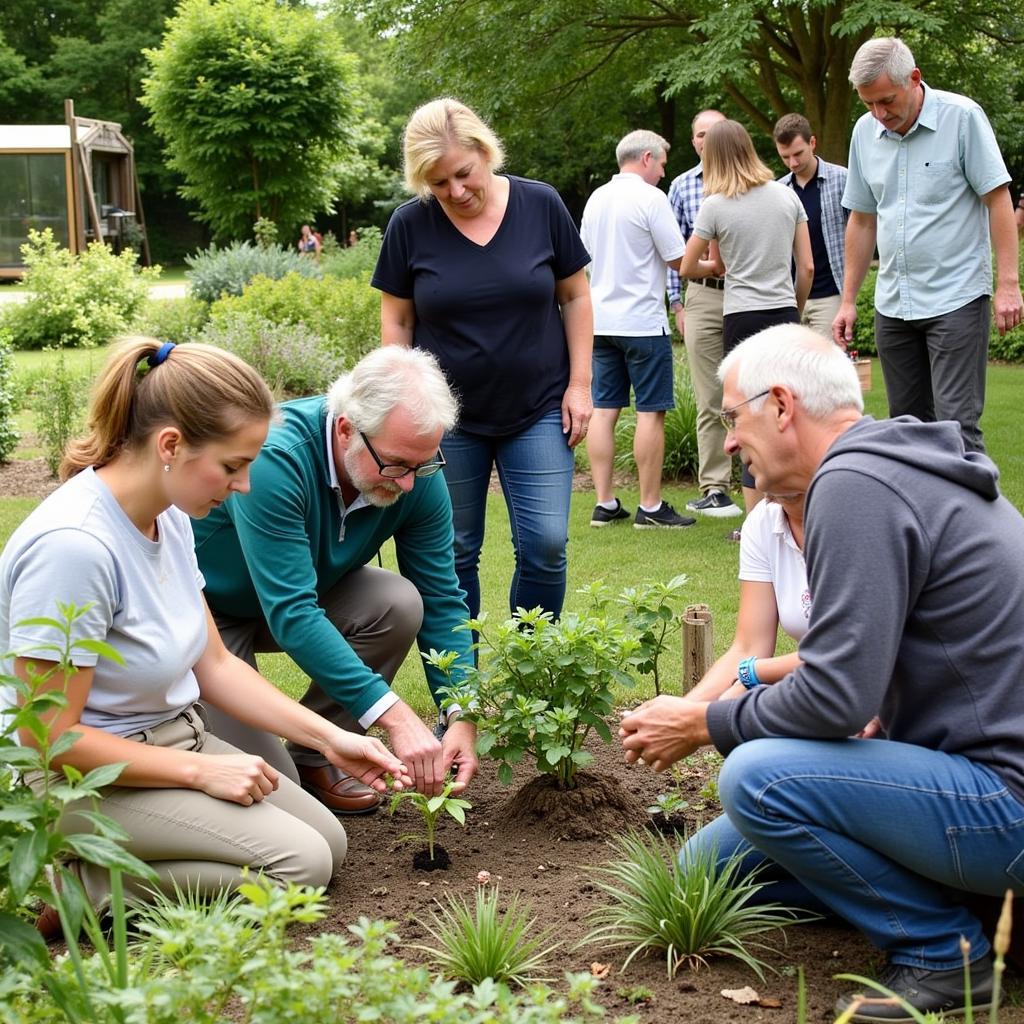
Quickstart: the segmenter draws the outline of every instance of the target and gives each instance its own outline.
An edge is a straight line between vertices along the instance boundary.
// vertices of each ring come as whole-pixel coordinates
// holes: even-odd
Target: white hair
[[[810,329],[794,324],[783,324],[767,328],[744,340],[723,359],[718,369],[718,379],[723,382],[730,371],[737,367],[736,386],[745,400],[778,385],[788,386],[808,415],[816,419],[823,419],[840,410],[853,408],[863,413],[863,399],[856,368],[841,348]],[[751,403],[751,410],[756,411],[764,397]]]
[[[458,404],[435,358],[427,351],[390,344],[374,350],[361,359],[332,385],[327,396],[328,411],[335,416],[344,415],[356,429],[367,434],[376,434],[392,411],[401,406],[409,412],[420,433],[430,433],[438,429],[451,430],[457,421]]]
[[[655,159],[659,159],[667,154],[671,145],[661,136],[649,130],[640,129],[629,133],[620,140],[616,148],[616,161],[620,168],[625,164],[640,160],[645,152],[650,152]]]
[[[905,87],[909,82],[911,74],[916,65],[912,52],[902,40],[894,37],[882,37],[867,41],[859,48],[852,61],[848,80],[855,88],[872,84],[883,75],[887,75],[891,82],[898,87]]]

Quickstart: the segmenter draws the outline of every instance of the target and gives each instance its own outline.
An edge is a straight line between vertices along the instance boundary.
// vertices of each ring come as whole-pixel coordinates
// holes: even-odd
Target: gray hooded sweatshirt
[[[805,509],[805,551],[812,601],[809,630],[799,646],[803,664],[778,684],[755,688],[736,700],[710,704],[706,719],[715,746],[725,754],[743,741],[761,737],[843,738],[855,734],[877,713],[887,738],[966,757],[996,771],[1018,799],[1024,801],[1024,518],[998,491],[998,470],[985,455],[964,452],[957,423],[922,423],[908,416],[880,422],[865,416],[833,442],[810,485]]]

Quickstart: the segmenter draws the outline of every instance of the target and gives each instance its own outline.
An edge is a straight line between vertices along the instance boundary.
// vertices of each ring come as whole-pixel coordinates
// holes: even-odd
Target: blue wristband
[[[740,683],[748,690],[762,684],[756,673],[755,665],[756,657],[748,657],[740,661],[737,670],[737,677]]]

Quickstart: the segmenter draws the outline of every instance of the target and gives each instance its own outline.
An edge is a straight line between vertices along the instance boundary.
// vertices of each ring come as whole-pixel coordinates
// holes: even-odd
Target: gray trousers
[[[959,422],[966,450],[985,451],[980,422],[984,406],[991,311],[990,296],[984,295],[956,310],[938,316],[908,321],[875,313],[876,343],[888,398],[889,416],[912,415],[924,421],[953,420]]]
[[[422,599],[412,583],[393,572],[366,565],[345,575],[319,602],[325,614],[363,663],[391,683],[412,645],[422,624]],[[296,764],[316,766],[328,763],[318,751],[290,743],[284,746],[277,736],[244,724],[211,705],[205,705],[212,732],[238,748],[260,756],[297,784]],[[216,624],[227,649],[256,668],[256,653],[281,652],[264,619],[241,620],[213,611]],[[311,680],[300,703],[344,729],[360,733],[365,732],[353,716]]]
[[[104,790],[100,811],[118,822],[131,836],[124,848],[155,868],[161,890],[173,896],[174,886],[208,896],[241,883],[243,868],[262,873],[283,886],[290,882],[325,887],[347,856],[347,835],[333,813],[287,778],[280,778],[278,789],[261,801],[245,806],[186,788],[145,788],[110,786]],[[172,720],[128,738],[160,747],[218,755],[239,753],[238,749],[211,734],[198,705]],[[108,870],[78,860],[75,865],[92,906],[102,911],[109,904],[110,886]],[[92,811],[94,802],[90,798],[66,806],[59,827],[67,835],[92,832],[91,822],[76,811]],[[131,896],[145,899],[151,884],[125,875],[125,890]],[[25,779],[36,790],[42,786],[41,772]],[[54,783],[63,782],[63,773],[51,773]]]

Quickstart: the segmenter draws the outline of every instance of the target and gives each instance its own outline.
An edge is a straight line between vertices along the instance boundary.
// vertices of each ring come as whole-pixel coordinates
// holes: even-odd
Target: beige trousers
[[[212,797],[198,790],[169,788],[163,789],[108,786],[98,809],[121,825],[131,836],[124,848],[153,867],[159,878],[158,888],[171,894],[175,887],[209,895],[240,884],[244,867],[278,882],[325,886],[346,858],[347,837],[336,817],[313,797],[282,776],[278,789],[260,802],[245,806]],[[240,752],[209,732],[198,704],[176,718],[128,738],[160,747],[200,752],[210,756]],[[92,906],[102,911],[109,902],[110,890],[108,870],[78,861],[81,880]],[[92,800],[83,800],[67,806],[58,827],[67,835],[92,832],[90,820],[75,812],[93,810]],[[150,883],[125,876],[127,894],[145,899]],[[38,793],[43,781],[38,774],[26,779]],[[53,773],[54,782],[64,781],[62,773]]]
[[[832,325],[841,304],[841,295],[836,295],[815,299],[807,299],[801,317],[801,323],[828,339],[832,339]]]

